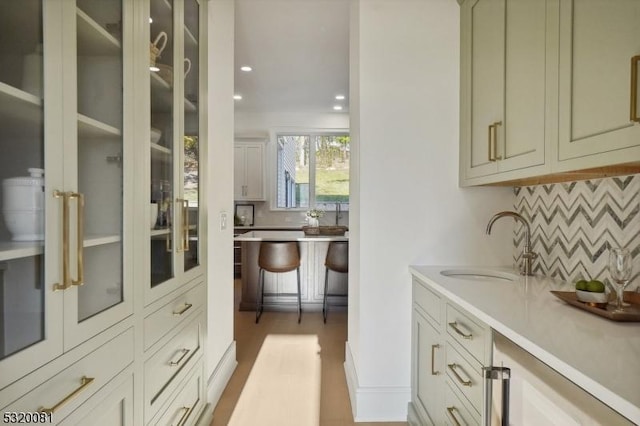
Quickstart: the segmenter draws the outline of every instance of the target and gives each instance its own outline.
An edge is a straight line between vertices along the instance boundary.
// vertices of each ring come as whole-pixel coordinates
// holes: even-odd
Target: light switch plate
[[[227,227],[227,215],[226,211],[222,211],[221,213],[220,211],[220,230],[225,230]]]

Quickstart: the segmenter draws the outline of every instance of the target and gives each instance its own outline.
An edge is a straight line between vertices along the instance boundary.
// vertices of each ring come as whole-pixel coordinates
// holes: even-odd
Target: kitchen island
[[[563,376],[635,424],[640,422],[640,322],[615,322],[569,305],[553,295],[550,291],[575,291],[571,283],[540,276],[526,277],[516,275],[514,280],[488,279],[481,280],[442,275],[443,271],[461,269],[460,267],[426,266],[410,266],[410,271],[414,277],[478,319]]]
[[[348,241],[348,234],[343,236],[306,235],[301,230],[269,231],[254,230],[235,236],[234,241],[242,243],[241,258],[241,284],[242,291],[240,303],[240,310],[255,310],[258,284],[258,255],[261,241],[297,241],[300,250],[301,262],[300,270],[302,307],[303,311],[321,311],[323,302],[325,271],[324,262],[330,241]],[[295,293],[297,284],[295,272],[278,274],[265,273],[265,293]],[[297,309],[295,304],[296,296],[265,296],[265,310],[293,311]],[[346,305],[347,299],[347,274],[330,272],[329,287],[329,292],[344,295],[344,299],[340,304]],[[339,309],[332,307],[337,303],[334,296],[331,310]]]

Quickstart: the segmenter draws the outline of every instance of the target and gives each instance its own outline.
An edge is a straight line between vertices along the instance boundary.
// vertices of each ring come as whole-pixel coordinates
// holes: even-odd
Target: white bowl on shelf
[[[158,213],[158,204],[156,203],[150,203],[150,225],[151,229],[154,229],[157,221]]]
[[[156,144],[160,141],[162,134],[162,132],[158,129],[151,127],[151,142],[155,144]]]
[[[592,292],[580,290],[576,290],[576,297],[579,301],[587,303],[608,303],[608,294],[604,292],[602,293]]]
[[[39,241],[44,240],[44,210],[3,210],[3,217],[7,228],[11,234],[13,241]]]

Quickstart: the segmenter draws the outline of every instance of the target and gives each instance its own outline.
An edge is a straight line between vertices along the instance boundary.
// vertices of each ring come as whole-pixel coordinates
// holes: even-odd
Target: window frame
[[[315,150],[309,150],[309,181],[314,183],[309,185],[309,207],[277,207],[277,178],[276,174],[278,169],[278,137],[283,136],[308,136],[311,144],[314,136],[350,136],[350,129],[346,128],[316,129],[318,128],[301,128],[294,130],[288,128],[286,129],[272,129],[270,133],[270,143],[267,168],[267,181],[269,186],[270,210],[284,212],[306,212],[307,210],[316,208],[315,191],[316,166],[315,159]]]

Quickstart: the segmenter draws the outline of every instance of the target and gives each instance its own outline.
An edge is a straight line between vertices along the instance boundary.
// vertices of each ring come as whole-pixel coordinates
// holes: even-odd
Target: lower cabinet
[[[177,394],[168,405],[166,409],[161,415],[156,424],[161,425],[179,425],[183,426],[192,425],[197,421],[199,414],[204,404],[204,388],[203,381],[204,377],[203,372],[202,365],[195,365],[189,373],[185,383]]]
[[[492,335],[489,327],[451,303],[420,280],[413,278],[412,346],[412,400],[409,407],[409,425],[436,425],[481,424],[484,398],[484,388],[482,368],[491,364],[492,356]]]

